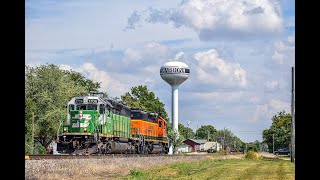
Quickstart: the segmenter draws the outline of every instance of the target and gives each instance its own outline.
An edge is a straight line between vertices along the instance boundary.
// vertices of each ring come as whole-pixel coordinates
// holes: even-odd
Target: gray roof
[[[199,144],[203,144],[207,142],[207,140],[203,139],[188,139]]]

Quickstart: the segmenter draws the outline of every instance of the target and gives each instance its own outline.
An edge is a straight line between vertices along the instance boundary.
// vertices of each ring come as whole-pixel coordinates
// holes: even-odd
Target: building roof
[[[186,139],[192,141],[198,144],[203,144],[207,142],[207,140],[203,139]]]

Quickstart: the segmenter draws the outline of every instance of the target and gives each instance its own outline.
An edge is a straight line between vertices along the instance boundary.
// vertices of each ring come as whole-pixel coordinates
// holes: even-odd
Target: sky
[[[72,70],[82,73],[85,77],[97,82],[101,82],[101,91],[105,91],[112,97],[119,97],[126,92],[130,92],[131,87],[145,85],[164,103],[167,113],[171,118],[171,86],[160,78],[160,68],[167,61],[180,61],[186,63],[190,69],[190,76],[184,83],[179,86],[179,122],[185,126],[195,130],[203,125],[213,125],[217,130],[228,129],[244,142],[262,141],[262,131],[269,128],[272,123],[272,117],[281,111],[291,113],[291,70],[295,65],[295,0],[166,0],[158,1],[142,0],[138,1],[126,0],[117,1],[105,0],[70,0],[66,1],[50,0],[26,0],[25,11],[25,64],[34,67],[50,63],[58,65],[61,69]]]

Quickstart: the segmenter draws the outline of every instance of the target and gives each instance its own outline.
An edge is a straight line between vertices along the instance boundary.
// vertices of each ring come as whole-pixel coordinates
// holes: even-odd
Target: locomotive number
[[[88,99],[88,103],[98,103],[98,99]]]
[[[75,102],[77,104],[82,104],[83,103],[83,99],[76,99]]]

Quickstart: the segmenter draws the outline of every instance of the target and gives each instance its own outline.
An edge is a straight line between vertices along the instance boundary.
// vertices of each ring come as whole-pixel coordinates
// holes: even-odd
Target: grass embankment
[[[147,170],[142,170],[134,169],[130,171],[131,175],[122,179],[191,179],[215,179],[219,180],[232,179],[232,180],[237,179],[241,180],[246,179],[255,179],[259,180],[264,179],[294,180],[294,165],[290,161],[282,160],[277,158],[273,159],[268,159],[261,157],[255,158],[257,157],[249,158],[233,159],[222,159],[208,160],[190,163],[182,162]]]
[[[283,160],[278,158],[274,159],[266,159],[250,153],[245,156],[241,155],[232,155],[222,156],[218,154],[214,154],[194,156],[178,156],[172,157],[168,156],[160,157],[130,158],[116,158],[88,159],[42,160],[25,160],[25,179],[65,180],[74,179],[80,180],[131,179],[137,179],[141,180],[148,179],[232,179],[277,179],[294,180],[294,164],[287,160]]]
[[[189,156],[172,157],[168,156],[161,156],[157,157],[147,157],[139,158],[135,157],[127,158],[116,158],[86,159],[64,159],[60,160],[58,159],[36,160],[25,160],[25,180],[31,179],[44,180],[88,180],[114,179],[129,175],[131,169],[148,169],[152,167],[159,167],[163,165],[171,164],[179,162],[187,162],[200,161],[209,158],[205,156],[198,156],[200,157],[193,156],[189,157]]]

